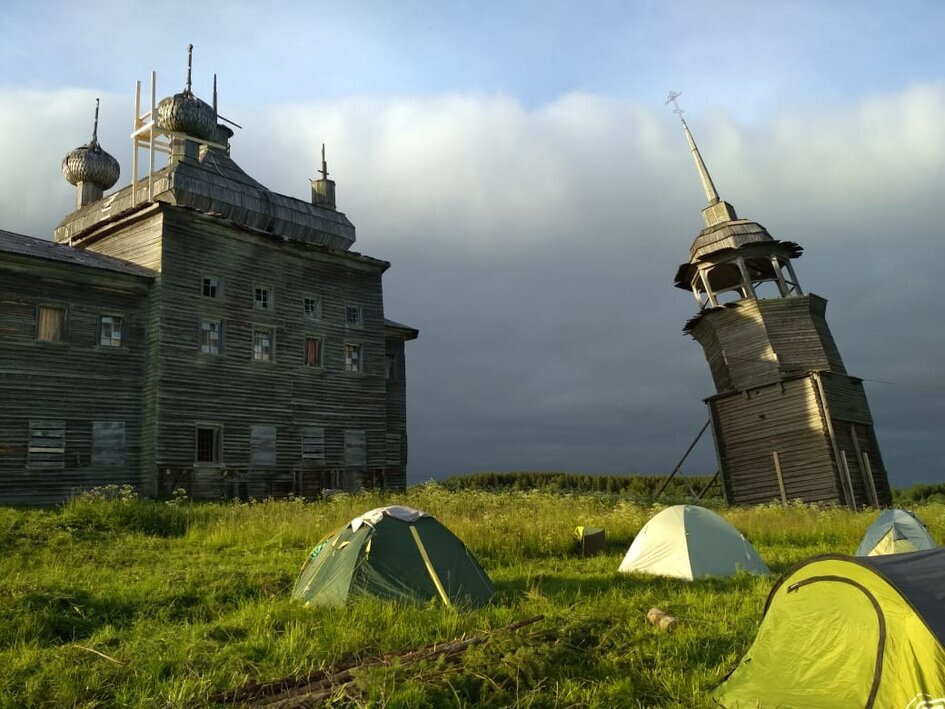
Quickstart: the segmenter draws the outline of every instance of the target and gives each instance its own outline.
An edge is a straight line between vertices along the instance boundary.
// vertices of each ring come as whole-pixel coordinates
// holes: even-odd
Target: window
[[[304,427],[301,432],[301,456],[302,460],[312,463],[324,463],[325,459],[325,440],[324,429],[319,427]]]
[[[253,335],[253,359],[256,361],[273,361],[274,357],[274,344],[273,329],[268,327],[254,326]]]
[[[197,463],[217,463],[221,462],[221,427],[214,425],[196,427],[196,451],[195,459]]]
[[[203,297],[212,298],[222,297],[223,293],[222,280],[214,276],[205,276],[202,281],[202,293]]]
[[[122,338],[123,318],[119,316],[107,315],[102,315],[100,323],[100,345],[104,347],[121,347],[122,343]]]
[[[366,465],[366,433],[362,430],[346,430],[344,435],[345,441],[345,463],[349,466],[361,466]]]
[[[402,455],[402,434],[398,433],[387,433],[385,438],[386,446],[386,463],[389,465],[399,466],[403,464]]]
[[[121,466],[125,464],[126,437],[125,430],[125,422],[107,422],[95,421],[92,427],[92,450],[91,463],[96,466]]]
[[[29,421],[28,468],[32,470],[58,470],[64,468],[65,438],[65,421]]]
[[[270,288],[266,286],[262,286],[256,285],[254,291],[254,307],[261,309],[270,309],[272,306],[272,292]]]
[[[37,326],[37,331],[36,336],[38,340],[53,342],[59,342],[64,339],[65,309],[61,307],[53,306],[45,306],[41,305],[38,309]]]
[[[205,354],[218,355],[222,349],[222,322],[217,320],[202,320],[200,327],[200,352]]]
[[[359,327],[363,326],[363,313],[360,305],[348,305],[346,308],[346,325],[353,327]]]
[[[318,368],[322,367],[322,354],[321,339],[314,337],[306,337],[305,342],[304,361],[306,366]]]
[[[272,425],[251,425],[250,448],[250,461],[252,465],[261,465],[268,466],[276,464],[276,427]]]
[[[361,372],[363,364],[362,357],[362,349],[361,345],[353,344],[345,344],[345,370],[349,372]]]
[[[322,315],[322,307],[321,298],[313,297],[305,297],[303,300],[303,308],[305,317],[312,319],[321,319]]]

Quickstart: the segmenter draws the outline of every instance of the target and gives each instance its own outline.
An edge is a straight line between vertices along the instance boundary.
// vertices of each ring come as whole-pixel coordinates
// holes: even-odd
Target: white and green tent
[[[768,574],[769,570],[750,543],[733,526],[716,514],[704,508],[690,505],[679,505],[665,509],[650,519],[635,538],[619,568],[620,572],[629,573],[638,572],[691,580],[704,577],[734,575],[739,569],[758,574]]]
[[[899,509],[888,509],[883,511],[874,523],[867,530],[856,552],[856,556],[873,556],[934,549],[937,545],[925,525],[910,511]]]

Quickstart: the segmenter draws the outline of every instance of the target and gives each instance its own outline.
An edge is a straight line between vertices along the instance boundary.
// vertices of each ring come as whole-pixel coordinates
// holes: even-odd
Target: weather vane
[[[665,102],[665,105],[672,103],[674,107],[673,112],[679,115],[682,120],[683,118],[684,110],[680,108],[677,101],[678,97],[682,95],[681,92],[675,91],[670,91]]]

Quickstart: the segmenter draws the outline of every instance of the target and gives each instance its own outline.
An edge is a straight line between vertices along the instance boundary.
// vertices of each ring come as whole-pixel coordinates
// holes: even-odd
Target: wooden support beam
[[[670,482],[680,470],[685,461],[708,427],[710,422],[707,420],[687,449],[673,470],[654,495],[658,498],[664,491]],[[684,480],[692,495],[697,495],[688,482]]]
[[[857,431],[855,423],[850,422],[850,432],[853,444],[855,459],[860,467],[861,473],[865,487],[866,495],[869,501],[874,507],[879,508],[879,502],[871,472],[867,472],[867,467],[863,464],[864,455],[859,444]]]
[[[880,507],[877,495],[871,466],[867,452],[863,452],[862,457],[863,465],[869,482],[872,495],[875,501],[876,507]]]
[[[788,500],[787,496],[778,452],[773,450],[772,455],[782,503],[786,505],[788,504]]]
[[[855,511],[856,507],[855,494],[852,485],[852,480],[847,456],[845,450],[841,450],[842,465],[846,483],[848,487],[851,501],[853,499],[853,508]]]
[[[720,471],[716,471],[716,472],[710,480],[705,486],[699,493],[696,497],[696,501],[700,501],[706,493],[718,479],[720,475]]]

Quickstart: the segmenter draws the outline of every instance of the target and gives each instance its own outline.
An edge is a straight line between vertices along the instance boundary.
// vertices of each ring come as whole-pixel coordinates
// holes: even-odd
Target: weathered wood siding
[[[159,469],[193,467],[195,459],[195,428],[198,422],[222,426],[222,460],[220,466],[203,466],[195,476],[195,494],[210,496],[225,493],[220,469],[237,469],[250,486],[249,494],[284,494],[291,490],[294,470],[313,465],[302,460],[302,431],[313,426],[324,429],[324,469],[345,469],[343,487],[353,487],[365,477],[365,469],[384,468],[387,425],[384,319],[381,280],[383,262],[336,254],[244,231],[225,222],[182,209],[165,207],[162,261],[156,463]],[[250,435],[254,424],[276,427],[276,456],[274,465],[251,464]],[[222,351],[218,356],[199,352],[200,321],[204,318],[223,321]],[[272,328],[275,334],[274,360],[266,363],[252,360],[253,325]],[[365,431],[366,463],[354,470],[345,465],[345,430]],[[321,337],[323,368],[307,367],[303,360],[305,336]],[[363,372],[345,372],[344,344],[361,345]],[[205,275],[221,279],[222,296],[204,298],[201,287]],[[272,307],[264,310],[254,307],[255,286],[271,288]],[[306,318],[302,300],[307,296],[321,298],[321,319]],[[346,325],[347,305],[361,306],[363,326]]]
[[[809,371],[830,371],[845,375],[845,369],[825,319],[826,301],[818,296],[809,294],[804,296],[768,299],[746,299],[722,308],[705,312],[693,327],[692,334],[703,346],[718,393],[742,390],[771,383],[783,378]]]
[[[0,253],[0,458],[0,498],[3,502],[44,503],[61,501],[81,489],[109,484],[130,484],[146,490],[140,466],[142,401],[140,395],[144,366],[148,295],[151,279]],[[65,440],[61,469],[31,469],[28,463],[30,422],[64,422]],[[37,310],[40,303],[66,307],[65,340],[56,344],[36,340]],[[119,349],[99,346],[100,317],[103,313],[123,316],[123,344]],[[124,450],[122,463],[117,462],[115,448],[108,452],[102,445],[119,437],[118,429],[99,426],[99,444],[93,458],[93,431],[98,423],[123,423]]]
[[[406,487],[406,470],[408,447],[407,442],[405,344],[404,339],[387,337],[385,345],[387,357],[391,358],[392,370],[391,375],[386,382],[387,450],[387,485],[393,488],[402,489]]]
[[[809,502],[842,500],[830,440],[826,432],[824,415],[814,383],[810,377],[801,377],[733,394],[709,399],[727,498],[732,504],[756,504],[780,499],[780,492],[772,453],[778,452],[787,499],[802,499]]]

